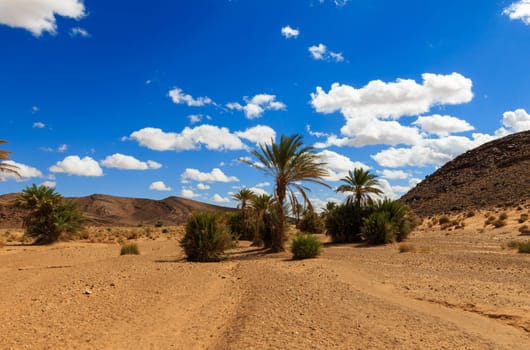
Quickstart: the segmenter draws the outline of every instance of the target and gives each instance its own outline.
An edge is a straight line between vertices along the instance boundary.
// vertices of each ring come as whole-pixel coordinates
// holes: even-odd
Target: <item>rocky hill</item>
[[[507,136],[490,142],[467,152],[450,161],[412,189],[400,199],[408,205],[417,213],[422,216],[459,211],[504,206],[517,206],[530,201],[530,131],[526,131]]]
[[[176,197],[170,197],[160,200],[120,197],[98,194],[85,197],[67,198],[78,204],[88,221],[88,225],[105,226],[135,226],[139,224],[151,225],[159,221],[167,225],[183,224],[191,212],[204,210],[219,211],[234,210],[229,208],[212,205],[192,200]],[[21,227],[25,212],[15,205],[17,194],[8,194],[0,196],[0,228],[12,228]]]

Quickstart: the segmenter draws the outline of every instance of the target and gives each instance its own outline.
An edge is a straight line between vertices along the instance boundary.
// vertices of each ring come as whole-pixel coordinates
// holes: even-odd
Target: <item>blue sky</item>
[[[0,193],[18,192],[31,183],[52,185],[65,196],[82,196],[96,193],[156,199],[174,195],[227,206],[236,206],[230,194],[243,187],[272,193],[271,179],[237,160],[249,156],[248,150],[283,134],[301,133],[306,143],[314,145],[330,171],[328,182],[334,188],[351,168],[363,166],[378,174],[387,196],[397,197],[449,160],[471,148],[500,136],[530,128],[530,0],[503,1],[275,0],[131,1],[125,2],[80,0],[0,0],[0,138],[10,142],[2,147],[13,152],[10,159],[20,168],[23,179],[0,175]],[[311,196],[316,205],[345,198],[329,189],[314,187]]]

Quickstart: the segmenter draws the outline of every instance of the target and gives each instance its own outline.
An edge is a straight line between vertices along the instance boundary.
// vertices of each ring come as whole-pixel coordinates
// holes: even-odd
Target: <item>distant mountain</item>
[[[482,145],[461,155],[443,166],[403,196],[400,200],[407,204],[417,213],[422,216],[474,209],[487,208],[501,206],[515,206],[530,202],[530,131],[525,131],[507,136]]]
[[[192,200],[176,197],[170,197],[160,200],[120,197],[99,194],[95,194],[86,197],[68,198],[77,204],[88,220],[87,225],[106,226],[135,226],[139,224],[152,225],[159,221],[166,225],[173,225],[185,223],[187,218],[192,212],[205,210],[214,211],[230,211],[235,209],[212,205]],[[25,214],[23,209],[17,208],[15,204],[18,194],[13,193],[0,196],[0,228],[11,228],[22,227],[22,221]]]

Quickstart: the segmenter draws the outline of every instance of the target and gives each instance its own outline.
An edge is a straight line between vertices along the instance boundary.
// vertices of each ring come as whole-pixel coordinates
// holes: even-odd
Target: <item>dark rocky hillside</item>
[[[492,141],[465,153],[450,161],[412,189],[400,199],[408,205],[418,214],[423,216],[467,210],[505,206],[517,206],[530,201],[530,131],[525,131]]]
[[[151,225],[159,221],[167,225],[181,224],[185,222],[189,214],[195,211],[209,210],[214,211],[226,211],[231,209],[177,197],[169,197],[162,200],[155,200],[135,198],[119,197],[97,194],[85,197],[75,198],[68,198],[77,204],[88,220],[87,225],[118,226],[135,226],[139,224]],[[0,195],[0,228],[12,228],[21,227],[25,212],[15,205],[17,194]]]

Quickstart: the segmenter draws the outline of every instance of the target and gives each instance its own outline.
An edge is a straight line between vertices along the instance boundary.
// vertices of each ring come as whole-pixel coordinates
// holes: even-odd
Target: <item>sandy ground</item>
[[[220,263],[198,264],[186,262],[175,240],[139,241],[140,256],[119,256],[119,245],[70,242],[46,247],[6,246],[0,249],[0,349],[503,349],[530,349],[530,256],[501,248],[502,244],[512,239],[522,239],[513,228],[491,229],[481,233],[472,224],[461,230],[443,231],[423,227],[409,241],[421,252],[400,254],[395,245],[368,247],[356,245],[327,245],[321,258],[301,261],[291,261],[289,253],[266,254],[241,241],[240,248],[230,252],[228,261]]]

